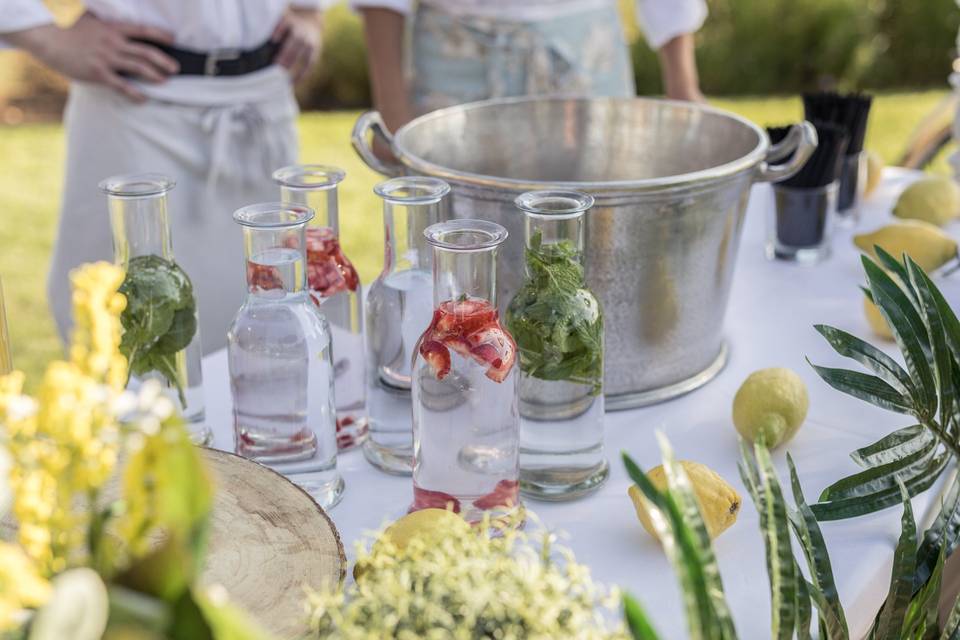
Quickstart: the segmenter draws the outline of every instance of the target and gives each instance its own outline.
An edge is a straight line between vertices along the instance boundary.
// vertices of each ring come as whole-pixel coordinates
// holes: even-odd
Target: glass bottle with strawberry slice
[[[431,225],[424,233],[433,250],[434,310],[432,320],[419,340],[413,365],[414,501],[411,510],[448,506],[474,523],[481,520],[485,511],[508,512],[519,507],[519,454],[518,369],[515,365],[517,351],[513,338],[500,322],[495,299],[496,253],[508,234],[499,224],[477,220],[457,220]]]
[[[312,298],[329,322],[333,336],[333,347],[337,420],[337,440],[340,451],[352,448],[365,440],[368,427],[366,404],[364,367],[362,295],[358,273],[339,245],[338,186],[346,175],[340,168],[321,165],[293,165],[275,171],[273,177],[280,187],[282,202],[307,206],[314,210],[315,216],[306,230],[306,267],[307,285]]]

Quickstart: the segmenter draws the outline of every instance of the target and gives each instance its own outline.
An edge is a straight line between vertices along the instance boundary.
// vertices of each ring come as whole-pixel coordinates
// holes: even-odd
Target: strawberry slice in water
[[[452,495],[439,491],[435,491],[424,489],[414,485],[414,501],[409,510],[409,512],[430,508],[446,509],[450,508],[455,513],[460,513],[461,507],[459,500]]]
[[[448,349],[441,343],[434,340],[423,340],[420,346],[420,353],[431,367],[434,371],[437,379],[442,380],[449,373],[451,366],[451,357]]]
[[[478,509],[487,510],[499,507],[511,507],[519,504],[519,483],[515,480],[501,480],[495,486],[494,490],[487,494],[473,501],[473,506]]]
[[[423,337],[420,352],[434,369],[439,380],[449,373],[450,363],[449,349],[465,358],[469,358],[486,368],[485,375],[496,382],[502,382],[512,369],[516,356],[516,346],[511,336],[501,325],[496,309],[486,300],[465,300],[443,302],[435,311],[433,319]]]
[[[276,289],[283,289],[283,283],[281,275],[276,266],[257,263],[248,260],[246,265],[247,275],[248,290],[252,292]]]
[[[306,230],[307,279],[309,288],[322,297],[328,297],[344,290],[356,291],[359,283],[359,276],[351,262],[344,254],[336,236],[329,227],[314,227]]]

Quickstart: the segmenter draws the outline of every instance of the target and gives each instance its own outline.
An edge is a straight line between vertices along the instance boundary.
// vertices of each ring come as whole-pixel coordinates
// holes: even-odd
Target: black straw
[[[803,102],[806,119],[827,121],[839,125],[846,130],[849,140],[846,153],[850,155],[859,154],[863,149],[869,113],[872,102],[872,96],[860,93],[842,94],[831,92],[803,93]]]
[[[792,188],[815,188],[827,185],[839,178],[844,156],[848,149],[849,137],[842,127],[832,123],[818,120],[810,120],[817,132],[818,144],[814,152],[797,174],[777,184]],[[772,143],[776,144],[785,138],[790,128],[789,126],[766,128]]]

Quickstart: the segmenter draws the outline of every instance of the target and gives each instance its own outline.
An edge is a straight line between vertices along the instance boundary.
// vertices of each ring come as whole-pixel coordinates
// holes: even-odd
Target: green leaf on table
[[[935,638],[938,631],[938,611],[942,582],[942,572],[946,554],[941,550],[933,572],[929,580],[912,598],[906,614],[901,637],[922,640],[931,637]]]
[[[960,542],[960,475],[954,475],[950,488],[942,502],[940,511],[934,521],[925,532],[917,552],[917,567],[914,579],[914,591],[918,590],[927,583],[934,572],[940,554],[943,553],[949,557],[957,547]]]
[[[851,334],[827,325],[820,324],[813,326],[827,341],[834,350],[840,355],[854,360],[872,371],[879,377],[890,385],[899,393],[904,396],[912,396],[915,392],[913,383],[909,375],[895,360],[879,349]]]
[[[800,542],[810,572],[813,590],[819,594],[818,603],[818,614],[825,631],[820,637],[831,640],[847,640],[849,633],[844,612],[836,586],[829,554],[816,517],[806,502],[795,466],[791,456],[787,453],[787,460],[790,472],[792,490],[796,511],[791,513],[790,520],[793,529]]]
[[[871,494],[861,495],[813,504],[811,508],[819,521],[823,521],[844,519],[874,512],[892,506],[901,501],[898,487],[889,487]],[[908,468],[902,472],[902,480],[910,496],[912,497],[930,488],[951,460],[950,453],[945,451],[929,459],[925,464]]]
[[[917,424],[897,430],[872,444],[857,450],[851,454],[852,460],[860,466],[867,467],[895,462],[913,454],[917,451],[925,448],[930,443],[937,439],[925,428],[921,425]]]
[[[837,390],[884,409],[903,414],[914,414],[914,405],[910,398],[906,397],[901,394],[889,384],[878,377],[851,370],[823,367],[810,363],[819,376],[828,384]]]
[[[627,625],[629,631],[633,640],[659,640],[659,637],[647,617],[640,604],[628,594],[624,594],[623,599],[624,615]]]
[[[935,382],[924,344],[928,336],[926,327],[918,311],[899,285],[882,269],[867,256],[863,256],[862,260],[873,298],[881,314],[887,322],[902,354],[908,371],[915,382],[916,392],[915,399],[918,420],[922,422],[935,413],[937,400],[933,391]]]
[[[825,488],[818,499],[823,502],[873,494],[885,490],[897,489],[897,474],[902,473],[907,476],[912,476],[929,466],[929,462],[935,455],[939,445],[937,438],[926,438],[922,447],[913,450],[894,461],[869,467],[862,471],[842,479]]]
[[[628,475],[637,484],[647,501],[653,526],[678,578],[685,607],[689,636],[694,640],[732,640],[737,637],[725,597],[717,563],[688,478],[674,459],[668,443],[661,436],[660,441],[668,484],[664,491],[658,490],[625,451],[622,456]]]
[[[901,497],[904,509],[901,521],[901,534],[895,550],[890,586],[887,598],[875,623],[871,638],[878,640],[900,640],[908,610],[913,594],[913,575],[916,561],[917,541],[916,527],[909,495],[905,486],[901,486]]]

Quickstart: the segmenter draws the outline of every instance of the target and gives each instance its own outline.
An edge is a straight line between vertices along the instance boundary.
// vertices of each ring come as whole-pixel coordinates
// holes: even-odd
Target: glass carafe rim
[[[345,178],[346,174],[344,170],[333,165],[313,164],[295,164],[283,167],[274,171],[272,175],[273,180],[283,187],[307,191],[323,191],[337,187]],[[310,179],[320,179],[315,182]]]
[[[527,215],[535,218],[559,220],[570,219],[580,216],[593,207],[595,201],[593,196],[582,192],[569,190],[537,190],[523,193],[515,199],[515,206]]]
[[[433,204],[442,200],[451,190],[450,185],[441,179],[429,177],[415,176],[393,178],[379,183],[374,188],[374,193],[389,203],[410,205],[417,204]]]
[[[101,191],[110,197],[131,199],[161,196],[166,194],[176,186],[176,182],[168,176],[158,173],[130,173],[111,176],[101,181],[98,186]]]
[[[315,215],[313,209],[304,205],[282,202],[271,202],[247,205],[236,210],[233,214],[234,221],[245,227],[259,229],[278,229],[291,228],[302,225],[310,221]],[[290,214],[289,219],[282,219],[283,214]],[[272,215],[275,219],[268,219]]]
[[[434,247],[448,251],[464,253],[484,251],[497,247],[507,239],[508,233],[504,227],[496,223],[484,220],[474,219],[457,219],[433,224],[424,231],[424,235],[428,243]],[[457,242],[454,238],[470,234],[471,239],[466,242]]]

